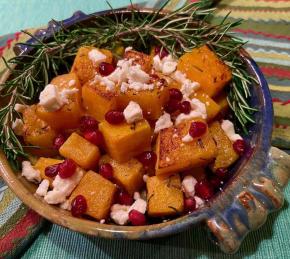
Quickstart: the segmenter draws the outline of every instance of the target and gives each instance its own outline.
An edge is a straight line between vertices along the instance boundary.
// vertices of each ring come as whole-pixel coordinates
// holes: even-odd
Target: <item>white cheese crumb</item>
[[[204,202],[200,197],[196,196],[194,196],[194,198],[196,202],[196,208],[200,208],[204,206]]]
[[[189,142],[193,141],[193,139],[189,133],[183,137],[182,140],[182,141],[186,143]]]
[[[84,170],[80,168],[77,168],[76,171],[71,177],[63,179],[64,178],[59,177],[59,175],[56,176],[52,184],[53,186],[53,190],[49,191],[44,198],[45,201],[50,204],[58,204],[64,202],[66,199],[77,185],[80,181],[83,176],[84,172]]]
[[[112,81],[107,77],[103,77],[96,74],[94,80],[99,81],[101,85],[102,85],[106,86],[106,90],[111,91],[113,91],[115,88],[115,83]]]
[[[166,161],[169,162],[170,162],[170,158],[168,157],[166,157]]]
[[[44,179],[40,184],[37,189],[35,193],[40,196],[43,197],[47,194],[49,186],[49,180],[45,179]]]
[[[149,177],[146,173],[144,176],[143,174],[143,181],[146,183]]]
[[[67,199],[59,205],[60,207],[61,208],[65,210],[69,210],[70,212],[71,208],[71,202]]]
[[[132,46],[129,46],[125,48],[125,52],[127,52],[134,49],[133,48]]]
[[[128,213],[130,206],[122,205],[118,204],[114,204],[111,208],[110,216],[116,224],[120,225],[124,225],[128,222],[129,218],[129,213]]]
[[[34,169],[30,162],[28,161],[23,161],[22,164],[22,176],[26,178],[29,181],[39,183],[41,180],[41,178],[39,170]]]
[[[94,65],[95,65],[106,60],[107,57],[103,53],[96,49],[92,49],[88,54],[89,59],[92,61]]]
[[[100,222],[100,224],[104,224],[106,222],[105,219],[101,219]]]
[[[236,142],[234,141],[238,140],[243,138],[238,134],[235,133],[235,131],[234,126],[232,122],[228,120],[223,120],[221,124],[221,127],[229,139],[233,142]]]
[[[140,65],[133,65],[135,66],[131,66],[128,72],[128,74],[127,76],[129,84],[134,83],[132,82],[136,82],[143,83],[144,84],[149,82],[150,78],[149,74],[148,74],[142,70]]]
[[[17,105],[16,103],[14,107],[15,111],[17,111],[19,113],[23,113],[27,106],[28,105],[25,105],[17,103]]]
[[[63,104],[68,104],[69,102],[68,98],[72,95],[78,92],[80,90],[76,88],[71,88],[73,89],[64,89],[59,92],[60,102],[61,106],[65,105]]]
[[[155,55],[153,58],[153,67],[156,71],[161,72],[165,75],[168,75],[172,73],[176,70],[177,65],[177,61],[170,55],[167,56],[162,59],[160,59],[159,55]]]
[[[140,198],[136,200],[135,201],[131,206],[128,211],[128,213],[132,210],[136,210],[143,214],[145,214],[147,206],[147,202],[144,200]]]
[[[182,182],[182,189],[185,194],[185,195],[187,198],[192,197],[194,197],[195,193],[195,186],[197,182],[197,181],[193,176],[189,175],[188,175],[186,176],[185,176]]]
[[[70,87],[74,85],[75,85],[76,81],[74,80],[70,80],[68,83],[69,88]]]
[[[185,74],[179,71],[177,71],[173,74],[173,78],[177,81],[182,84],[181,89],[180,89],[185,99],[189,97],[191,97],[189,96],[200,87],[200,84],[197,82],[192,81],[188,79],[187,79]]]
[[[13,121],[11,126],[15,134],[20,136],[21,135],[23,134],[23,125],[24,125],[22,120],[18,118],[16,118],[15,121]]]
[[[191,106],[193,110],[188,114],[186,114],[182,113],[177,116],[175,123],[177,125],[184,121],[189,120],[196,118],[200,118],[205,119],[207,118],[206,108],[204,103],[195,98],[194,97],[191,101]]]
[[[143,119],[143,113],[141,108],[138,103],[132,101],[131,100],[126,108],[125,108],[123,112],[126,122],[129,124],[139,121]]]
[[[133,196],[134,200],[140,199],[141,197],[139,192],[134,192]]]
[[[154,133],[157,133],[163,129],[171,127],[173,124],[171,120],[170,114],[169,114],[165,112],[156,122],[155,126]]]
[[[43,106],[47,111],[52,112],[57,110],[61,108],[62,104],[61,103],[59,94],[56,86],[52,84],[48,84],[48,86],[47,84],[41,93],[40,92],[39,101],[39,105]]]

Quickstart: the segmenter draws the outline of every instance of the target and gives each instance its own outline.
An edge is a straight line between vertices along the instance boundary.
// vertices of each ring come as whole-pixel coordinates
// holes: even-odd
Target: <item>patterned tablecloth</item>
[[[75,233],[44,221],[35,213],[22,204],[0,179],[0,257],[19,257],[21,253],[24,258],[148,258],[228,258],[208,241],[201,226],[191,229],[184,233],[171,237],[143,242],[131,241],[105,240],[86,236]],[[272,93],[275,115],[275,121],[273,139],[273,145],[289,151],[290,147],[290,15],[290,0],[222,0],[217,3],[216,19],[220,20],[230,11],[230,20],[245,19],[243,25],[236,29],[236,33],[242,38],[248,41],[246,49],[259,64],[268,81]],[[290,187],[285,189],[286,201],[282,211],[273,214],[269,217],[267,223],[259,230],[249,235],[234,258],[290,258],[290,219],[290,211],[288,204],[290,193]],[[12,48],[17,41],[24,41],[27,37],[17,31],[16,33],[0,37],[0,56],[10,57],[13,55]],[[40,10],[53,6],[53,16],[64,18],[62,9],[73,8],[74,2],[68,1],[70,5],[66,7],[55,1],[42,1]],[[103,1],[99,0],[93,5],[91,1],[85,2],[75,1],[75,8],[93,12],[104,8]],[[0,12],[4,17],[3,25],[10,19],[9,14],[3,12],[8,10],[8,0],[0,0]],[[163,0],[146,2],[147,6],[151,7],[160,5]],[[30,7],[34,16],[37,12],[37,1],[31,0],[35,5]],[[173,9],[184,1],[172,0],[170,5]],[[118,6],[126,5],[128,1],[118,1]],[[0,75],[4,68],[0,62]],[[26,8],[30,5],[25,3]]]

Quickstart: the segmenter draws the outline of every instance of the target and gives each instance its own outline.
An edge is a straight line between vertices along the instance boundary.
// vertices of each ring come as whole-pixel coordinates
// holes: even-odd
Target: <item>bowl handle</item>
[[[262,174],[257,173],[257,177],[244,189],[236,197],[230,208],[226,208],[227,212],[215,215],[207,220],[206,223],[209,229],[210,237],[221,249],[223,251],[227,253],[232,253],[236,252],[244,238],[249,232],[258,228],[265,223],[267,216],[269,213],[282,207],[284,199],[282,190],[287,184],[290,177],[290,157],[288,154],[277,148],[271,147],[269,154],[270,158],[266,172]]]

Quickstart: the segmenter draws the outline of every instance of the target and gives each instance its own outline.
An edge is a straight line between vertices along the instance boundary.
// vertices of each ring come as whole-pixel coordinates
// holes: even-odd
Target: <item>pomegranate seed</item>
[[[78,195],[72,200],[71,207],[71,212],[74,217],[81,217],[86,212],[87,208],[87,203],[86,198],[82,195]]]
[[[102,134],[99,130],[95,130],[93,131],[88,131],[83,134],[84,138],[86,139],[93,144],[99,146],[99,147],[103,147],[104,145],[104,139]]]
[[[130,221],[132,225],[137,226],[146,225],[146,219],[145,215],[138,211],[133,209],[129,213],[129,221]]]
[[[104,164],[103,164],[100,166],[99,173],[105,178],[109,180],[111,180],[113,177],[113,169],[111,165],[112,164],[106,163]]]
[[[206,133],[207,127],[206,123],[198,121],[194,122],[192,122],[190,126],[189,133],[191,136],[191,137],[195,138],[200,137],[204,134]]]
[[[179,108],[179,106],[180,102],[178,100],[174,99],[170,99],[165,107],[165,111],[171,114],[178,110]]]
[[[99,65],[99,73],[103,76],[107,76],[111,74],[116,68],[114,65],[106,62],[101,62]]]
[[[96,130],[98,129],[98,123],[93,117],[87,116],[82,116],[80,120],[80,130],[83,132],[87,131]]]
[[[110,110],[112,111],[108,111],[105,115],[105,117],[106,121],[110,123],[111,124],[119,124],[123,122],[124,121],[124,117],[123,112],[116,110]]]
[[[63,145],[66,140],[66,137],[62,134],[58,134],[54,140],[53,145],[53,146],[56,150],[60,150],[58,149]]]
[[[218,168],[217,170],[216,168],[215,174],[216,174],[218,178],[223,179],[224,179],[228,178],[229,174],[227,173],[229,173],[227,168]]]
[[[213,195],[214,194],[213,187],[207,180],[202,180],[195,185],[195,189],[196,195],[203,199],[207,200],[210,199]]]
[[[184,101],[180,103],[179,108],[180,112],[185,114],[189,114],[191,110],[191,105],[189,101]]]
[[[138,159],[140,163],[142,163],[144,167],[148,169],[149,168],[154,168],[156,163],[157,158],[156,154],[152,151],[146,151],[137,156],[137,160]]]
[[[117,196],[117,202],[122,205],[132,205],[134,201],[132,197],[126,192],[122,190],[120,191],[119,192]]]
[[[246,145],[244,140],[243,139],[239,139],[237,140],[233,143],[233,147],[237,154],[242,155],[244,153]]]
[[[159,55],[160,59],[163,59],[164,57],[169,55],[169,53],[163,46],[162,51],[160,46],[156,46],[155,49],[155,55]]]
[[[45,175],[48,177],[55,177],[58,173],[59,169],[59,165],[61,164],[56,164],[48,166],[45,169]]]
[[[71,177],[75,172],[77,166],[75,162],[74,161],[70,159],[66,159],[63,163],[59,164],[59,170],[58,175],[63,179]]]
[[[184,207],[186,212],[191,212],[195,210],[196,208],[196,202],[194,198],[186,198],[184,201]]]
[[[171,88],[169,91],[170,100],[171,99],[175,99],[173,100],[181,101],[183,97],[183,96],[180,90],[176,88]]]

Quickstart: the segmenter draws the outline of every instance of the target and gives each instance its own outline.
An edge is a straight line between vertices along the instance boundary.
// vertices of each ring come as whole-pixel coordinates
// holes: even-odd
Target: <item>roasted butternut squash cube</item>
[[[213,122],[210,126],[209,129],[216,143],[218,151],[217,156],[212,166],[212,168],[215,172],[218,168],[226,168],[233,164],[238,158],[239,157],[238,155],[233,148],[233,144],[229,138],[227,137],[225,133],[221,127],[220,123],[216,121],[217,122]]]
[[[105,115],[109,110],[116,109],[117,107],[117,93],[114,91],[110,91],[106,89],[106,86],[102,85],[98,82],[97,82],[93,80],[88,82],[83,86],[82,91],[83,104],[88,113],[92,116],[97,120],[99,121],[103,120]]]
[[[38,116],[49,124],[52,128],[59,129],[63,129],[74,128],[78,127],[80,118],[83,113],[81,99],[81,86],[77,76],[75,73],[66,74],[55,77],[50,83],[54,85],[60,90],[67,89],[78,89],[78,92],[68,96],[68,103],[63,106],[59,110],[52,112],[47,111],[43,106],[37,105],[36,111]]]
[[[70,136],[61,147],[59,150],[59,152],[63,157],[72,159],[73,160],[81,167],[86,169],[90,169],[94,168],[98,164],[100,156],[100,152],[98,147],[88,141],[87,140],[76,133],[72,133]]]
[[[207,113],[207,121],[210,121],[217,116],[218,113],[220,112],[221,108],[214,100],[205,93],[202,91],[198,91],[194,93],[192,97],[196,98],[205,104]]]
[[[159,133],[157,140],[157,145],[156,150],[157,156],[156,171],[156,175],[169,174],[177,173],[191,168],[204,166],[208,164],[213,161],[217,154],[217,148],[212,136],[208,131],[201,137],[193,140],[189,142],[182,142],[183,137],[187,135],[190,127],[191,121],[187,121],[181,123],[175,127],[171,127],[163,130]]]
[[[88,171],[83,177],[80,182],[72,193],[69,199],[71,203],[77,195],[82,195],[85,197],[87,204],[87,210],[85,214],[90,216],[98,220],[105,219],[107,218],[110,210],[110,208],[113,202],[115,193],[117,189],[115,185],[103,177],[99,174],[98,174],[93,171]]]
[[[23,120],[24,124],[23,129],[23,134],[24,142],[33,146],[37,146],[34,148],[30,147],[28,151],[36,155],[43,156],[50,156],[56,154],[56,152],[53,148],[53,142],[56,136],[57,136],[57,132],[53,129],[43,120],[38,117],[36,111],[36,105],[33,105],[26,108],[23,113]]]
[[[149,90],[137,91],[130,89],[124,92],[120,92],[118,97],[119,103],[120,108],[124,108],[128,105],[130,101],[133,101],[138,103],[142,109],[144,115],[147,119],[154,120],[158,119],[161,115],[162,115],[163,111],[162,109],[167,102],[169,98],[169,93],[167,85],[165,85],[158,87],[157,88],[156,84],[153,90]]]
[[[124,188],[131,196],[135,193],[133,192],[139,191],[143,184],[144,183],[143,178],[143,174],[144,172],[142,164],[137,160],[135,159],[130,159],[130,160],[126,162],[120,163],[106,155],[102,157],[101,158],[99,164],[101,165],[105,163],[110,163],[113,168],[113,177],[116,183],[120,186]]]
[[[140,65],[142,70],[148,73],[151,70],[152,66],[152,57],[144,53],[133,50],[128,50],[130,51],[125,51],[124,56],[125,59],[133,59],[133,64]]]
[[[45,179],[49,180],[50,184],[50,186],[52,186],[52,182],[54,179],[54,178],[46,176],[45,173],[45,171],[46,167],[61,163],[63,162],[63,160],[57,159],[52,158],[40,157],[37,161],[35,165],[34,164],[34,168],[40,171],[41,179]]]
[[[200,181],[206,178],[207,174],[206,173],[206,169],[203,167],[195,167],[197,168],[192,168],[186,171],[185,174],[187,175],[191,175],[198,181]]]
[[[212,51],[205,45],[201,47],[196,48],[180,57],[177,67],[178,70],[186,74],[187,78],[193,81],[199,82],[201,89],[211,97],[217,95],[230,81],[232,77],[231,72],[229,68],[222,60],[218,58],[216,54]]]
[[[123,123],[116,125],[109,124],[107,121],[102,121],[99,125],[99,129],[102,133],[104,137],[106,149],[108,153],[111,157],[119,162],[125,162],[146,150],[150,150],[151,138],[151,129],[149,123],[145,120],[143,120],[131,125],[126,123]]]
[[[112,55],[111,51],[104,49],[98,49],[94,47],[90,46],[82,46],[84,47],[80,47],[76,55],[71,71],[72,72],[76,73],[82,85],[94,77],[95,73],[98,72],[98,65],[100,64],[94,64],[92,60],[89,57],[89,52],[94,49],[98,50],[102,53],[107,57],[105,61],[103,62],[112,63],[113,59],[113,55]]]
[[[160,217],[177,215],[183,212],[184,204],[183,197],[183,193],[181,189],[181,183],[179,175],[174,175],[167,177],[157,176],[149,177],[146,182],[147,188],[148,215],[152,217]]]

